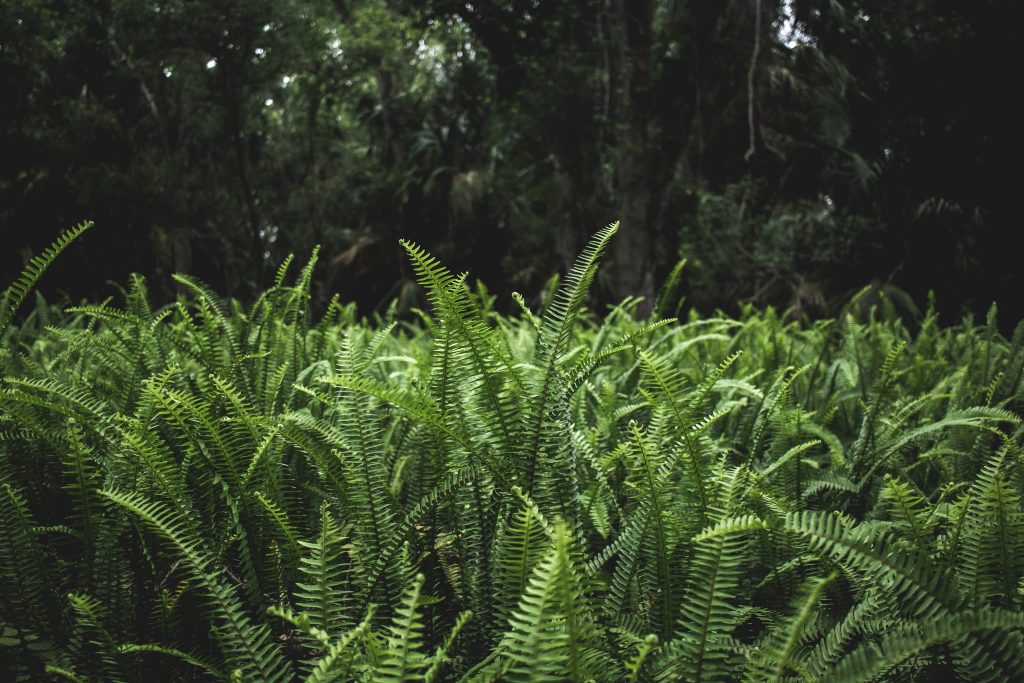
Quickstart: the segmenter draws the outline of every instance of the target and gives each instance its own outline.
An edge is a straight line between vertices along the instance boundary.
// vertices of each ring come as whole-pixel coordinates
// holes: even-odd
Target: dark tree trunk
[[[621,44],[623,73],[622,122],[618,146],[617,181],[622,229],[614,243],[615,293],[619,299],[632,294],[646,298],[639,311],[642,316],[650,312],[654,296],[654,227],[651,209],[652,199],[652,162],[650,144],[649,119],[651,115],[652,74],[653,0],[616,0],[618,18],[622,26],[617,36]]]
[[[249,179],[248,170],[248,157],[243,136],[246,115],[243,109],[244,87],[247,60],[251,52],[251,39],[247,34],[235,68],[225,81],[228,121],[228,126],[233,144],[237,178],[246,215],[253,260],[255,287],[255,292],[260,291],[263,282],[264,260],[264,243],[260,231],[260,222],[256,206],[256,196]]]

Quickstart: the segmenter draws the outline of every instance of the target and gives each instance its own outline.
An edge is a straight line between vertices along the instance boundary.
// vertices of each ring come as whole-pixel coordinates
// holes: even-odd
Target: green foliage
[[[32,258],[21,274],[19,278],[5,290],[0,298],[0,335],[6,332],[15,314],[27,295],[32,289],[44,273],[63,251],[84,232],[93,226],[92,221],[86,221],[65,232],[41,254]]]
[[[1018,342],[969,321],[944,329],[928,321],[916,335],[888,317],[808,325],[784,322],[772,311],[745,310],[740,319],[690,317],[685,321],[637,321],[629,301],[599,320],[584,309],[586,294],[615,225],[597,233],[543,310],[509,318],[494,312],[491,295],[411,243],[404,246],[433,307],[418,325],[395,319],[358,320],[338,304],[314,321],[308,311],[313,260],[290,282],[286,262],[269,290],[247,309],[191,278],[177,278],[189,294],[170,307],[151,308],[142,278],[133,279],[121,305],[80,306],[7,332],[0,402],[0,678],[7,680],[455,681],[1008,680],[1024,667],[1024,487]]]
[[[0,0],[0,65],[7,105],[0,109],[0,236],[0,281],[7,283],[50,238],[47,229],[90,214],[105,224],[78,253],[82,258],[47,277],[45,289],[105,298],[109,279],[125,283],[133,270],[150,277],[155,301],[169,301],[177,291],[171,273],[195,273],[221,293],[254,301],[275,278],[274,266],[291,251],[303,253],[322,243],[330,257],[308,293],[321,306],[336,292],[365,311],[416,306],[416,286],[395,242],[408,237],[462,268],[471,263],[493,288],[517,289],[533,304],[554,270],[569,267],[588,230],[609,215],[620,215],[632,236],[615,244],[617,273],[603,272],[599,288],[606,300],[640,295],[663,316],[676,315],[681,296],[704,312],[741,300],[792,308],[794,314],[833,315],[869,280],[870,296],[901,307],[935,287],[945,316],[970,309],[980,316],[994,296],[1012,317],[1020,316],[1021,270],[1007,244],[1015,238],[1014,175],[1007,172],[1018,127],[998,88],[983,87],[994,66],[1015,60],[1012,3],[854,0],[722,0],[704,5],[674,0],[505,0],[248,0],[242,5],[208,2]],[[655,300],[655,278],[667,276],[668,285]],[[690,260],[686,269],[672,268],[681,254]]]

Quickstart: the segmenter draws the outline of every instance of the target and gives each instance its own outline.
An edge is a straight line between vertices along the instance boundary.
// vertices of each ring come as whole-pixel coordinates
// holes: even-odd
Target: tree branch
[[[762,0],[755,0],[755,29],[754,44],[749,67],[747,80],[748,100],[748,112],[749,146],[744,156],[744,160],[748,162],[756,152],[757,142],[755,115],[755,95],[754,80],[757,63],[761,47],[760,43],[762,23]]]

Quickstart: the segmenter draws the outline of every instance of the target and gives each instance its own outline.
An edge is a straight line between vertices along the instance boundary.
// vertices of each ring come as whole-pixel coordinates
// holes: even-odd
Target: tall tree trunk
[[[651,114],[652,74],[653,0],[614,0],[622,30],[617,31],[623,57],[620,61],[623,69],[622,123],[617,156],[617,181],[622,229],[614,244],[616,295],[621,298],[630,295],[642,296],[646,299],[638,311],[642,315],[648,314],[653,306],[654,290],[654,224],[651,208],[652,156],[650,147],[649,118]]]
[[[244,135],[245,115],[243,108],[243,102],[245,95],[245,81],[246,63],[251,51],[251,38],[246,34],[236,72],[226,80],[228,125],[233,143],[237,177],[245,209],[254,264],[255,292],[261,291],[264,269],[264,243],[260,231],[260,223],[256,206],[256,197],[248,177],[248,157],[245,147]]]

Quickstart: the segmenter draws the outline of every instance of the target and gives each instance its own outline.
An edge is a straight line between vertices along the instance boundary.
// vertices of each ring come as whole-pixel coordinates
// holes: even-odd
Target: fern
[[[837,576],[833,574],[828,577],[811,579],[796,604],[796,613],[793,618],[781,624],[766,635],[765,642],[759,647],[748,668],[746,680],[780,681],[795,678],[810,678],[810,669],[804,661],[806,641],[813,635],[813,627],[819,603],[825,588]]]
[[[509,621],[509,627],[500,646],[502,654],[500,670],[504,672],[503,678],[512,681],[550,681],[565,680],[582,681],[588,678],[588,650],[593,647],[594,627],[580,580],[574,570],[570,552],[568,530],[562,525],[556,525],[551,546],[544,558],[535,568],[528,585]]]
[[[296,584],[297,595],[296,604],[311,625],[329,635],[338,634],[353,625],[355,606],[352,593],[347,587],[351,582],[352,569],[343,533],[326,507],[322,507],[319,533],[314,542],[298,541],[308,551],[299,561],[299,567],[302,577]]]
[[[319,318],[310,298],[317,253],[299,270],[287,259],[266,292],[243,306],[185,274],[176,277],[186,296],[160,307],[138,275],[115,298],[60,310],[41,300],[16,328],[13,316],[41,273],[80,232],[63,236],[4,294],[0,386],[0,680],[534,681],[803,680],[1008,680],[1024,666],[1024,446],[1023,325],[1010,340],[969,319],[940,328],[932,311],[915,333],[885,315],[799,323],[745,304],[736,319],[683,314],[681,320],[638,320],[639,299],[629,298],[600,315],[585,306],[615,225],[597,233],[564,278],[551,278],[536,313],[514,295],[520,314],[504,315],[498,295],[449,270],[417,245],[402,243],[431,308],[404,316],[396,307],[359,319],[353,305],[334,298]],[[678,267],[657,302],[660,313],[678,313]]]
[[[103,491],[104,496],[131,512],[174,548],[196,583],[205,593],[214,622],[213,628],[229,669],[248,680],[264,681],[271,683],[288,679],[286,664],[277,649],[266,626],[252,623],[244,611],[237,597],[222,577],[210,571],[211,561],[202,550],[199,542],[189,534],[186,525],[165,505],[147,500],[138,494]]]
[[[596,272],[598,261],[611,238],[619,228],[617,222],[598,232],[590,241],[568,274],[546,313],[538,337],[536,365],[540,370],[540,377],[534,380],[523,434],[519,436],[520,459],[525,465],[525,491],[532,494],[538,470],[538,464],[545,459],[560,463],[565,472],[556,479],[563,484],[573,480],[573,465],[570,451],[564,439],[565,429],[550,417],[565,396],[565,386],[557,371],[557,361],[569,337],[574,322]],[[562,514],[569,512],[576,496],[571,486],[555,493]]]
[[[1003,612],[992,610],[986,610],[912,623],[897,628],[883,637],[879,643],[869,643],[862,646],[843,659],[830,675],[831,679],[837,681],[865,681],[872,680],[895,665],[939,643],[953,641],[978,632],[994,632],[996,637],[992,645],[1005,648],[1009,647],[1017,651],[1012,661],[1016,667],[1021,666],[1019,636],[1013,631],[1024,626],[1024,617],[1018,612]],[[993,672],[987,669],[968,671],[970,680],[994,680],[1009,680],[1002,675],[1009,673],[1015,669]]]
[[[4,292],[0,304],[0,335],[6,332],[15,314],[27,295],[32,289],[44,273],[67,247],[95,224],[90,221],[85,221],[63,233],[48,247],[39,255],[32,258],[17,280]]]
[[[518,509],[513,515],[499,537],[497,550],[494,555],[499,559],[496,566],[495,597],[499,605],[499,615],[507,618],[528,586],[528,580],[543,557],[550,543],[551,528],[534,502],[517,489],[521,501]]]

